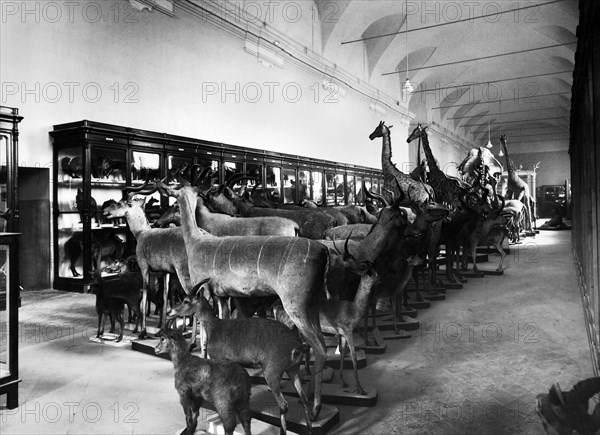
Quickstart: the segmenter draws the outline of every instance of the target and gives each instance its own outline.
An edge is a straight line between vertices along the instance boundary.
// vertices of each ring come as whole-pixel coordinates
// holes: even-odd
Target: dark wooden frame
[[[596,25],[600,17],[600,4],[592,0],[579,0],[580,18],[577,34],[578,37],[573,78],[570,129],[570,145],[572,188],[572,238],[574,255],[580,282],[580,287],[586,325],[595,375],[598,376],[600,371],[600,331],[599,318],[600,312],[600,130],[600,28]]]

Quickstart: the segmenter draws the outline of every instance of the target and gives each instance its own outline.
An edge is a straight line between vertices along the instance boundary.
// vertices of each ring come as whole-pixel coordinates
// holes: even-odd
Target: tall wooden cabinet
[[[24,117],[19,116],[18,109],[0,106],[0,395],[7,394],[7,409],[15,409],[18,405],[18,385],[20,381],[18,373],[18,311],[20,304],[19,271],[19,237],[18,184],[17,173],[19,124]]]

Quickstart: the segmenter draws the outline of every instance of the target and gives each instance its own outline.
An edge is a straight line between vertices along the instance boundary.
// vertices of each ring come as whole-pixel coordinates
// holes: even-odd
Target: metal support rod
[[[564,0],[554,0],[544,3],[521,7],[499,12],[490,13],[475,17],[443,23],[412,29],[408,31],[401,31],[378,35],[352,40],[341,42],[341,45],[365,41],[380,38],[392,36],[404,33],[412,32],[434,28],[466,22],[471,22],[478,19],[481,19],[506,13],[516,12],[517,11],[540,7],[563,1]]]
[[[484,60],[506,56],[526,53],[564,46],[569,45],[577,44],[577,40],[572,42],[557,44],[546,46],[508,52],[468,59],[450,62],[427,66],[420,67],[416,68],[412,68],[411,72],[422,70],[461,64],[466,63],[482,60]],[[402,73],[401,71],[394,71],[392,72],[382,73],[382,76],[392,75],[396,75]]]

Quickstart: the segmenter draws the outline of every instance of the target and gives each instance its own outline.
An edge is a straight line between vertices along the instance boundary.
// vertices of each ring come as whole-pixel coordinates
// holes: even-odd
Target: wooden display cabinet
[[[19,238],[18,181],[17,173],[18,165],[18,143],[19,131],[18,127],[23,118],[19,116],[18,109],[0,106],[0,283],[0,395],[7,394],[7,409],[15,409],[18,405],[18,385],[20,381],[18,373],[18,310],[20,305],[19,256]]]
[[[283,203],[296,202],[306,196],[320,202],[326,192],[333,197],[330,205],[342,205],[355,198],[356,192],[347,182],[364,179],[378,191],[382,172],[375,169],[230,145],[84,120],[66,124],[56,125],[50,134],[54,143],[53,223],[54,233],[54,289],[83,292],[89,291],[90,281],[89,273],[97,267],[104,267],[117,258],[135,254],[135,241],[124,222],[109,222],[102,215],[103,204],[110,200],[120,201],[124,186],[141,185],[147,179],[166,178],[170,184],[177,185],[181,177],[189,179],[191,167],[195,164],[215,170],[217,183],[222,183],[233,174],[244,173],[259,178],[260,188],[271,193]],[[146,199],[145,211],[151,223],[175,200],[162,197],[156,192]],[[332,174],[336,186],[331,193],[326,190],[326,175]],[[248,179],[248,190],[252,189],[256,181]],[[347,171],[353,174],[349,179],[346,175]],[[233,188],[242,187],[238,182]]]

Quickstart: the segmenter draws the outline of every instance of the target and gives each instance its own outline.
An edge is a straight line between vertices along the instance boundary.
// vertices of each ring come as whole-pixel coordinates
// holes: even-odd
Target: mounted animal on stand
[[[251,412],[250,408],[251,382],[248,373],[238,364],[227,361],[203,359],[191,354],[188,350],[188,346],[181,332],[177,330],[165,329],[160,333],[161,339],[155,350],[156,355],[165,352],[169,353],[175,369],[175,387],[180,397],[180,401],[186,417],[186,429],[180,434],[185,435],[192,435],[196,432],[197,422],[201,407],[205,401],[211,403],[215,408],[223,425],[225,435],[233,435],[238,418],[246,435],[251,435]]]
[[[507,200],[505,205],[504,212],[503,212],[508,221],[507,226],[509,239],[513,243],[519,243],[521,231],[525,228],[525,223],[529,218],[527,214],[527,210],[522,202],[515,199],[511,200]]]
[[[235,236],[256,235],[269,236],[273,235],[290,236],[296,236],[299,230],[298,225],[290,219],[278,217],[236,217],[221,213],[217,213],[210,211],[206,204],[208,200],[204,192],[211,188],[205,182],[203,186],[199,186],[200,190],[199,196],[195,212],[195,217],[197,225],[211,234],[217,236]],[[156,223],[158,227],[170,222],[181,223],[181,217],[178,204],[176,202]],[[202,183],[204,176],[197,181]]]
[[[179,207],[177,203],[175,203],[166,209],[161,216],[151,225],[155,228],[164,228],[169,227],[171,223],[177,227],[181,226],[181,216],[179,211]]]
[[[477,220],[475,227],[471,230],[467,224],[457,235],[458,242],[463,248],[463,253],[462,270],[466,270],[468,252],[471,252],[474,274],[479,272],[476,261],[477,253],[477,248],[483,240],[486,240],[490,235],[497,236],[489,233],[496,232],[495,228],[498,226],[504,226],[507,222],[502,214],[505,204],[504,198],[500,196],[501,205],[495,208],[491,208],[489,214],[483,219]],[[502,249],[501,252],[502,259],[499,271],[501,269],[504,257]]]
[[[478,178],[482,167],[486,166],[490,175],[497,178],[502,174],[503,168],[499,161],[494,156],[490,150],[484,147],[480,147],[471,149],[463,161],[459,164],[458,169],[459,173],[461,173],[465,181],[473,185],[475,180]]]
[[[103,210],[104,216],[109,218],[124,217],[127,221],[130,229],[137,242],[136,249],[136,256],[143,280],[142,306],[144,310],[140,338],[144,338],[146,334],[146,309],[148,289],[150,278],[150,272],[164,272],[164,289],[169,290],[169,274],[176,273],[187,295],[191,290],[190,278],[188,268],[188,263],[182,231],[178,228],[152,229],[143,210],[143,201],[133,199],[133,194],[149,195],[156,191],[156,188],[148,189],[148,180],[144,185],[137,187],[127,187],[123,189],[123,199]],[[168,291],[163,291],[163,307],[167,306]],[[164,313],[161,322],[164,324]]]
[[[382,152],[381,157],[382,165],[382,169],[384,177],[383,188],[384,195],[389,203],[393,202],[395,198],[399,195],[398,184],[403,191],[407,192],[412,189],[414,200],[418,203],[426,202],[430,196],[430,188],[420,182],[414,180],[408,175],[398,170],[396,166],[392,161],[392,152],[390,130],[391,126],[387,127],[382,120],[375,130],[369,136],[370,141],[381,136],[382,140]]]
[[[161,182],[156,182],[159,189],[170,196],[176,198],[181,210],[182,230],[189,266],[191,282],[196,285],[208,279],[207,285],[216,297],[249,297],[273,295],[279,296],[286,311],[315,354],[314,375],[315,398],[312,417],[316,419],[321,407],[321,383],[326,354],[325,340],[320,329],[318,310],[319,299],[325,295],[325,277],[328,265],[328,250],[318,242],[300,237],[270,236],[217,237],[207,234],[198,228],[195,221],[195,212],[199,190],[190,186],[185,186],[178,190]]]
[[[76,197],[76,207],[80,215],[80,223],[83,224],[85,216],[88,215],[95,218],[97,226],[100,227],[100,222],[98,218],[99,213],[98,212],[96,200],[90,196],[90,210],[86,212],[84,208],[84,199],[83,190],[78,187]]]
[[[97,270],[91,273],[91,286],[92,292],[96,294],[96,307],[98,315],[98,328],[97,337],[100,338],[104,329],[104,315],[118,314],[119,305],[115,299],[121,301],[120,308],[121,312],[123,309],[123,303],[127,303],[130,311],[128,322],[132,324],[132,310],[136,315],[136,321],[133,333],[137,332],[142,315],[140,308],[142,282],[142,278],[140,272],[125,272],[109,279],[104,279],[101,275],[101,271]],[[123,336],[123,320],[121,316],[117,316],[121,327],[120,335],[116,342],[122,341]],[[110,322],[113,323],[112,317]]]
[[[461,199],[466,187],[470,186],[453,177],[448,177],[440,168],[434,156],[429,143],[427,131],[427,127],[423,127],[419,123],[407,139],[407,144],[416,139],[422,141],[423,148],[429,168],[428,181],[432,188],[435,194],[435,199],[439,204],[446,205],[451,211],[455,210],[461,206]],[[436,285],[436,277],[437,263],[435,260],[438,255],[442,238],[443,227],[447,222],[439,222],[431,224],[427,238],[428,242],[427,254],[429,259],[429,266],[431,270],[429,285],[431,287]],[[452,249],[446,248],[447,258],[449,251],[451,257]],[[447,278],[449,274],[451,270],[447,272]],[[446,239],[451,239],[451,237],[446,237]],[[450,217],[452,220],[453,213]]]
[[[479,222],[486,219],[491,210],[491,206],[487,200],[487,192],[481,197],[465,192],[459,199],[462,207],[450,213],[450,220],[442,223],[439,243],[445,245],[446,255],[446,278],[450,283],[454,283],[458,280],[463,280],[460,271],[459,258],[461,241],[475,230]],[[456,268],[454,268],[454,263],[456,259]]]
[[[101,265],[101,259],[104,257],[111,257],[112,261],[122,257],[124,250],[123,241],[112,231],[108,233],[98,232],[92,232],[91,253],[92,265],[93,269],[99,269]],[[66,259],[69,261],[69,267],[74,277],[80,276],[75,267],[77,261],[83,253],[83,233],[76,233],[65,242],[63,247]]]
[[[345,206],[341,206],[329,207],[332,209],[337,210],[347,218],[347,224],[358,224],[362,223],[373,224],[377,221],[377,217],[368,212],[364,206],[352,205],[347,205]],[[299,203],[303,207],[313,209],[320,209],[325,210],[328,208],[323,205],[324,200],[319,204],[314,201],[307,198],[305,198]],[[339,224],[338,226],[347,225],[345,224]]]
[[[249,203],[246,199],[234,193],[230,186],[226,184],[220,186],[217,191],[210,190],[207,194],[207,204],[215,211],[233,216],[252,217],[264,217],[266,216],[286,218],[296,222],[299,228],[298,236],[313,239],[322,239],[325,231],[335,226],[335,222],[334,218],[319,211],[307,209],[300,209],[268,208],[256,207]]]
[[[502,134],[500,140],[504,151],[507,167],[508,178],[507,179],[507,199],[516,199],[523,202],[528,216],[526,223],[526,230],[533,231],[536,226],[534,212],[535,214],[535,201],[531,194],[529,185],[518,176],[515,165],[509,155],[507,147],[507,139],[506,135]]]
[[[197,315],[206,335],[206,341],[203,345],[205,357],[208,355],[212,360],[225,360],[251,367],[260,366],[268,386],[276,400],[280,411],[280,433],[285,434],[287,430],[286,416],[288,409],[288,404],[281,391],[281,377],[286,372],[294,385],[299,396],[305,416],[308,432],[312,429],[308,399],[302,388],[299,370],[303,357],[309,352],[309,348],[302,343],[298,335],[283,324],[274,320],[261,318],[239,319],[220,319],[214,315],[213,309],[202,295],[201,286],[210,279],[198,283],[194,290],[195,297],[189,297],[169,312],[170,317]]]
[[[340,367],[339,376],[344,388],[348,387],[343,377],[343,369],[346,352],[346,344],[348,345],[353,365],[356,386],[355,393],[365,395],[366,393],[359,381],[356,352],[354,344],[353,334],[361,319],[365,314],[371,291],[373,287],[379,278],[377,273],[367,262],[364,267],[356,295],[354,301],[338,300],[331,299],[323,302],[319,305],[319,310],[320,322],[323,332],[338,335],[339,339],[340,359]],[[274,308],[276,319],[289,327],[293,326],[286,312],[282,310],[276,305]]]

